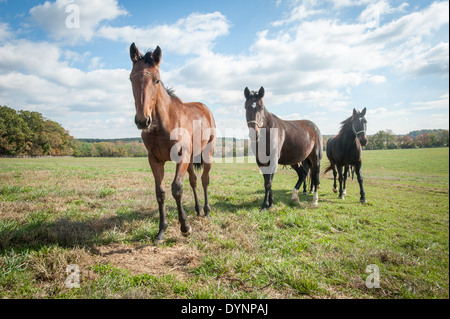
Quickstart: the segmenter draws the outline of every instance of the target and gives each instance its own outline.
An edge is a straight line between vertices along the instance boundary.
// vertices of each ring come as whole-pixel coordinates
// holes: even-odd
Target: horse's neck
[[[266,109],[263,111],[265,112],[264,117],[264,123],[263,127],[267,127],[268,128],[276,126],[274,125],[277,120],[277,118],[271,113]]]
[[[171,98],[167,93],[164,87],[162,85],[158,94],[158,99],[154,110],[154,114],[152,116],[156,126],[158,130],[164,129],[169,131],[172,129],[171,125],[170,116],[173,112],[173,102]]]
[[[351,124],[346,124],[349,126],[344,128],[341,134],[341,144],[345,149],[350,150],[357,148],[357,140],[351,128]]]

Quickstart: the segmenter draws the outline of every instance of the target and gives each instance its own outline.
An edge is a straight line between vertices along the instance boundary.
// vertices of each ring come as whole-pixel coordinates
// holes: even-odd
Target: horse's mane
[[[166,88],[162,82],[161,80],[161,83],[163,86],[167,94],[172,98],[180,101],[181,103],[181,99],[175,94],[175,90],[174,89],[170,87],[171,88]]]
[[[350,116],[350,117],[340,123],[341,125],[341,127],[338,134],[335,136],[341,136],[344,131],[345,130],[347,125],[350,124],[351,124],[353,117],[354,116]]]
[[[152,56],[153,52],[154,51],[147,51],[143,57],[141,54],[140,59],[142,60],[146,63],[150,64],[151,66],[155,66],[156,64]]]

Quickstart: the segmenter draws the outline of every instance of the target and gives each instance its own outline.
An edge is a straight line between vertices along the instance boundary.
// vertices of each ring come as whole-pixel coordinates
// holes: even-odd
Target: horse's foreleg
[[[344,196],[347,195],[346,190],[346,183],[348,175],[349,170],[349,166],[347,164],[344,169],[343,180],[343,194]]]
[[[339,165],[335,165],[337,166],[337,170],[339,177],[338,176],[339,182],[339,194],[338,198],[340,199],[344,199],[343,190],[343,167]]]
[[[155,182],[155,191],[158,204],[159,211],[160,217],[159,227],[159,231],[155,239],[155,243],[158,244],[164,241],[164,233],[168,225],[166,218],[165,209],[165,199],[164,176],[164,163],[157,162],[149,158],[149,162],[154,176]]]
[[[265,195],[262,207],[261,209],[264,209],[269,208],[272,206],[273,202],[273,196],[271,186],[272,188],[272,183],[274,174],[264,174],[264,181],[265,191]]]
[[[360,202],[362,203],[366,203],[367,201],[365,197],[365,194],[363,184],[363,178],[361,174],[361,162],[356,165],[355,166],[355,172],[357,176],[357,180],[359,184],[360,188]]]
[[[184,177],[189,165],[189,163],[182,162],[177,164],[176,169],[175,177],[171,187],[172,187],[172,194],[175,199],[177,205],[178,213],[178,218],[181,225],[180,229],[183,236],[188,236],[192,233],[191,228],[187,221],[187,217],[182,205],[183,183]]]
[[[201,208],[199,203],[196,189],[197,185],[197,177],[194,171],[193,165],[191,162],[188,168],[189,180],[191,187],[193,191],[195,203],[195,210],[197,214],[197,216],[200,216],[201,214]]]
[[[204,201],[205,199],[204,208],[204,212],[206,217],[209,217],[209,214],[211,210],[209,205],[208,198],[209,175],[209,173],[212,165],[213,164],[204,162],[203,166],[202,183],[203,188],[204,192]]]

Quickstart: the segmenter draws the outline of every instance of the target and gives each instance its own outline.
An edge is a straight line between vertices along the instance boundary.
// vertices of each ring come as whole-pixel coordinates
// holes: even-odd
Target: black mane
[[[171,98],[176,99],[181,101],[181,99],[175,94],[175,90],[172,88],[166,88],[162,82],[161,82],[163,86],[166,91],[166,92]]]

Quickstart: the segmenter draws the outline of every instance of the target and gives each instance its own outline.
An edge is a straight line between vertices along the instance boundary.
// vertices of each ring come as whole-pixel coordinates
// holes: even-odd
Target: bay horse
[[[196,192],[197,178],[193,168],[203,168],[203,173],[201,179],[204,192],[204,213],[207,218],[210,212],[207,191],[209,183],[209,173],[211,168],[215,142],[215,120],[209,108],[201,103],[185,103],[170,90],[166,89],[160,79],[159,67],[161,60],[162,52],[159,46],[152,52],[150,51],[142,56],[134,42],[130,47],[130,55],[133,65],[130,77],[136,107],[135,123],[141,134],[143,141],[148,152],[148,160],[155,180],[156,194],[160,216],[159,231],[155,239],[156,245],[164,240],[164,233],[168,225],[166,218],[165,207],[164,164],[168,161],[176,161],[175,177],[171,185],[172,194],[176,202],[181,233],[185,236],[192,234],[192,229],[187,221],[187,217],[182,205],[183,183],[186,171],[188,172],[190,184],[193,189],[196,215],[201,216],[201,209]]]
[[[343,199],[346,194],[346,182],[349,171],[352,168],[356,174],[360,189],[360,203],[367,203],[363,185],[363,178],[361,174],[362,160],[362,146],[367,145],[367,139],[366,135],[367,127],[367,120],[365,119],[366,107],[360,112],[354,109],[352,116],[341,122],[341,128],[338,134],[327,141],[327,147],[326,152],[330,165],[325,169],[324,174],[331,170],[333,171],[334,182],[333,191],[337,192],[336,178],[339,173],[339,199]]]
[[[263,102],[265,91],[263,87],[256,91],[250,91],[247,86],[244,91],[247,126],[248,126],[252,149],[256,157],[257,163],[264,177],[265,195],[261,209],[269,208],[273,205],[272,182],[278,164],[283,165],[290,165],[296,172],[298,176],[298,180],[292,192],[292,200],[297,202],[299,200],[298,195],[298,191],[302,183],[304,182],[308,172],[311,168],[311,177],[314,190],[312,206],[318,207],[318,191],[320,168],[320,164],[323,154],[323,140],[319,129],[314,123],[308,120],[303,120],[289,121],[283,120],[268,111]]]

